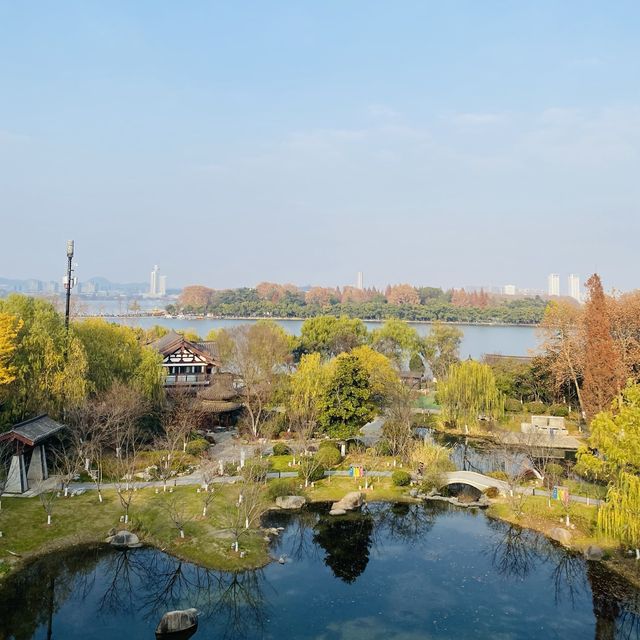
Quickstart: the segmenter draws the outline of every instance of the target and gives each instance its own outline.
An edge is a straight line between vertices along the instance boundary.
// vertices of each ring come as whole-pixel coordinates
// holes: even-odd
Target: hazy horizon
[[[65,267],[65,240],[74,238],[80,281],[98,275],[117,282],[145,282],[154,263],[168,276],[169,289],[195,283],[226,289],[268,281],[329,286],[354,284],[357,271],[364,271],[365,287],[404,282],[447,288],[477,285],[546,289],[547,274],[560,273],[563,294],[568,274],[601,273],[606,289],[638,288],[636,239],[640,233],[640,88],[635,81],[640,50],[640,5],[632,2],[499,3],[368,2],[187,4],[70,2],[37,6],[0,0],[0,153],[0,208],[3,232],[0,277],[60,279]]]

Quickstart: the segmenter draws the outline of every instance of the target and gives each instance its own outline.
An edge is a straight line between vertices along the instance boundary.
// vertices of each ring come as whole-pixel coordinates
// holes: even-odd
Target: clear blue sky
[[[608,287],[638,287],[638,240],[640,233],[640,6],[638,2],[547,1],[525,2],[329,1],[219,2],[119,1],[37,2],[0,0],[0,276],[54,278],[63,270],[66,238],[76,238],[80,279],[100,274],[113,280],[146,280],[153,263],[159,263],[171,286],[200,282],[218,288],[253,284],[265,280],[334,285],[354,282],[356,270],[364,271],[366,284],[401,282],[438,285],[513,284],[544,288],[548,272],[583,275],[598,269]]]

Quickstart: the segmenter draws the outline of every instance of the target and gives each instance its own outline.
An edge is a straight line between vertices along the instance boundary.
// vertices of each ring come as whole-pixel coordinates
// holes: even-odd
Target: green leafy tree
[[[426,361],[434,377],[439,380],[445,377],[451,366],[459,361],[459,356],[460,346],[463,334],[459,328],[439,322],[435,322],[432,327],[430,333],[422,341],[423,346],[420,352],[422,354],[423,362]]]
[[[373,348],[385,355],[396,364],[397,368],[403,368],[410,360],[412,355],[420,352],[422,346],[423,346],[416,330],[404,321],[397,319],[389,319],[383,324],[381,328],[374,330],[372,334],[372,344]]]
[[[6,422],[13,422],[44,412],[60,418],[64,407],[69,408],[81,403],[86,394],[86,381],[87,357],[83,346],[73,327],[67,334],[63,318],[49,302],[15,294],[0,302],[0,313],[5,313],[17,318],[21,326],[15,338],[15,348],[11,358],[15,379],[6,386],[7,399],[3,407],[2,419]]]
[[[162,397],[164,375],[161,356],[151,349],[141,344],[134,329],[126,326],[107,322],[101,319],[89,319],[74,324],[74,329],[77,333],[87,354],[88,365],[87,376],[90,392],[98,394],[104,392],[116,382],[132,384],[150,400],[159,401]]]
[[[604,533],[636,549],[636,557],[640,560],[640,384],[626,386],[622,393],[622,397],[614,400],[611,410],[598,413],[591,422],[591,432],[587,446],[580,448],[576,470],[597,480],[609,480],[609,486],[605,503],[601,507],[598,514],[598,525]]]
[[[375,412],[369,376],[357,357],[351,354],[340,354],[331,364],[331,372],[324,396],[320,418],[320,423],[329,435],[336,438],[347,438],[355,436],[363,425],[373,418]]]
[[[303,353],[310,353],[317,352],[326,357],[331,357],[350,350],[367,342],[368,334],[366,326],[361,320],[354,318],[326,316],[319,316],[305,321],[302,325],[300,339],[300,348]]]
[[[490,366],[469,360],[451,366],[446,379],[438,384],[437,399],[442,408],[442,416],[445,421],[456,427],[463,425],[476,424],[481,415],[495,420],[500,417],[504,410],[504,396],[498,391],[493,373]]]

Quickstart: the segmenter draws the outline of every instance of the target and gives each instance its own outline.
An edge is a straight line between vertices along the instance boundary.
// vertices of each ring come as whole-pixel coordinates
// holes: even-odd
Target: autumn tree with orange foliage
[[[399,284],[397,285],[389,286],[385,292],[385,296],[389,304],[398,305],[407,304],[416,305],[420,304],[420,300],[419,295],[415,288],[408,284]]]
[[[596,414],[609,408],[613,399],[620,391],[623,384],[624,374],[619,354],[613,339],[607,303],[600,278],[597,274],[593,274],[585,284],[589,292],[589,297],[585,307],[585,351],[583,388],[582,393],[585,412],[590,421]]]
[[[312,287],[305,295],[305,304],[317,304],[321,306],[326,306],[340,302],[340,294],[336,289],[324,287]]]
[[[299,288],[294,285],[289,283],[280,285],[280,284],[268,282],[261,282],[256,287],[256,291],[259,298],[274,303],[278,303],[284,298],[287,293],[291,293],[294,294],[299,292]]]
[[[214,290],[204,286],[198,285],[191,285],[184,288],[179,298],[179,305],[184,308],[188,307],[197,308],[205,308],[211,303],[214,292]]]
[[[488,306],[490,302],[490,296],[482,289],[478,292],[466,292],[464,288],[452,291],[451,302],[454,306],[463,307],[469,307],[484,308]]]
[[[611,333],[619,355],[624,380],[633,379],[637,381],[640,377],[640,291],[636,290],[616,297],[607,297],[607,308],[611,326]]]

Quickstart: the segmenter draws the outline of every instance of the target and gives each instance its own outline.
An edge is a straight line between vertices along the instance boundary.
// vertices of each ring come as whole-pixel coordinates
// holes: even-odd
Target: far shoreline
[[[83,314],[75,316],[75,319],[102,319],[106,320],[155,318],[159,320],[212,321],[218,320],[249,321],[269,320],[278,321],[294,321],[303,322],[307,320],[324,316],[294,317],[268,316],[218,316],[182,315],[178,316],[172,315],[161,315],[150,313],[140,313],[138,314]],[[346,316],[352,319],[358,319],[365,323],[382,324],[388,320],[398,319],[409,324],[422,325],[432,325],[437,323],[446,325],[461,326],[536,328],[541,327],[540,323],[477,322],[452,321],[440,320],[411,320],[392,317],[380,319],[362,318],[353,318]],[[337,315],[333,317],[345,317]],[[330,316],[334,314],[324,314]]]

